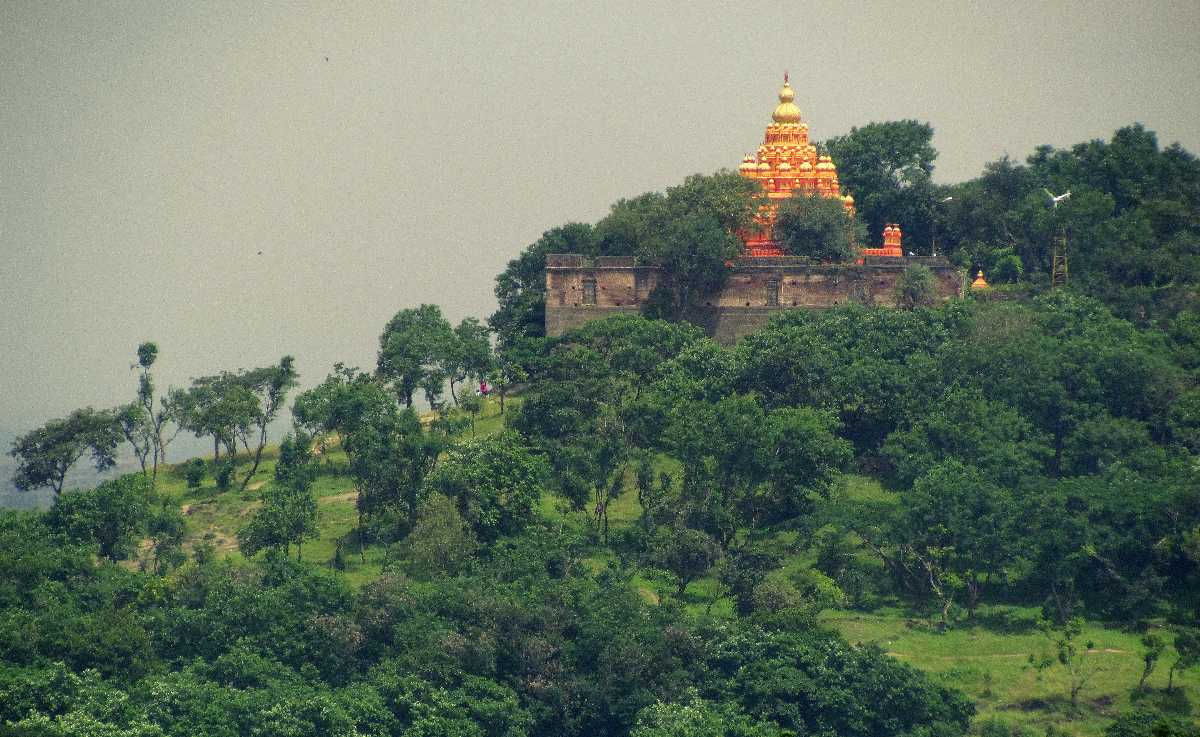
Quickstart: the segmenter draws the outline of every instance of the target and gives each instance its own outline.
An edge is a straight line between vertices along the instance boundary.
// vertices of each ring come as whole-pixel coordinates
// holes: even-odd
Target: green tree
[[[187,486],[189,490],[195,490],[200,488],[206,473],[206,465],[203,459],[199,458],[193,458],[184,465],[184,473]]]
[[[97,545],[101,556],[113,562],[127,559],[135,552],[137,544],[145,533],[152,512],[153,488],[149,479],[135,473],[101,483],[95,488],[58,497],[47,518],[51,528],[62,532],[71,541]]]
[[[1166,642],[1159,634],[1151,632],[1144,635],[1141,639],[1141,644],[1145,648],[1142,655],[1144,666],[1136,691],[1144,691],[1147,680],[1155,668],[1166,646]]]
[[[911,119],[870,124],[850,129],[850,133],[827,140],[822,145],[837,166],[840,181],[843,187],[854,195],[859,218],[865,223],[873,243],[882,239],[883,229],[888,222],[902,223],[910,243],[925,244],[931,241],[930,225],[933,205],[937,198],[930,180],[937,151],[932,147],[933,127]]]
[[[404,558],[405,569],[421,580],[435,580],[460,573],[475,554],[478,547],[478,541],[471,527],[460,514],[455,502],[440,494],[434,494],[423,502],[412,530],[399,546]]]
[[[390,319],[380,337],[376,375],[391,386],[405,406],[411,408],[414,393],[419,388],[425,389],[427,394],[434,388],[438,391],[447,378],[444,367],[448,358],[453,356],[454,332],[437,305],[423,304],[417,308],[403,309]]]
[[[454,501],[460,514],[482,541],[493,541],[500,536],[517,534],[534,520],[548,473],[546,463],[527,449],[517,434],[508,432],[451,446],[447,451],[445,459],[425,480],[430,489]]]
[[[221,447],[225,447],[229,464],[235,460],[238,438],[248,432],[255,414],[257,403],[252,391],[240,382],[237,374],[224,372],[220,374],[193,379],[189,389],[172,391],[170,400],[175,410],[176,421],[182,428],[191,432],[198,438],[209,436],[213,438],[214,464],[220,463]]]
[[[885,564],[910,590],[934,597],[940,609],[940,628],[945,629],[951,622],[951,610],[964,594],[967,612],[972,618],[988,587],[1003,582],[1005,571],[1021,557],[1022,543],[1018,528],[1017,509],[1009,492],[986,479],[978,470],[957,460],[948,460],[919,478],[905,495],[902,510],[883,536],[888,542],[881,545],[874,530],[862,529],[861,536],[868,539]]]
[[[775,227],[775,235],[782,247],[789,255],[806,257],[820,261],[843,262],[857,258],[863,238],[861,226],[847,212],[839,199],[817,195],[797,194],[780,204]]]
[[[1105,737],[1200,737],[1200,726],[1185,719],[1176,718],[1148,708],[1138,708],[1121,714],[1105,731]]]
[[[459,408],[470,416],[470,427],[472,437],[475,437],[475,426],[476,418],[483,409],[483,397],[472,392],[463,394],[459,401]]]
[[[883,453],[894,465],[894,478],[906,486],[944,460],[957,459],[976,466],[985,478],[993,479],[1005,486],[1014,487],[1022,478],[1041,475],[1052,453],[1044,439],[1021,414],[1001,402],[990,401],[979,391],[952,390],[936,402],[925,415],[916,418],[911,428],[893,433],[884,444]]]
[[[775,725],[756,722],[742,714],[728,703],[715,703],[706,701],[693,694],[690,703],[670,703],[658,702],[641,710],[638,714],[636,726],[630,733],[631,737],[775,737],[785,734]]]
[[[182,563],[185,557],[182,551],[182,547],[187,530],[185,520],[178,504],[170,498],[158,495],[151,501],[151,510],[146,523],[146,533],[151,545],[151,568],[157,575]]]
[[[736,233],[751,226],[757,207],[755,196],[759,190],[757,183],[732,172],[722,171],[710,176],[693,175],[679,185],[667,189],[664,197],[648,200],[637,212],[638,223],[630,228],[635,239],[634,252],[642,262],[659,266],[662,270],[656,295],[651,295],[651,304],[659,305],[659,313],[649,316],[682,319],[691,317],[704,298],[720,290],[729,275],[725,263],[740,254],[741,244]],[[602,220],[598,231],[612,227]]]
[[[284,409],[288,392],[296,385],[298,376],[294,366],[294,359],[290,356],[283,356],[278,365],[238,373],[236,382],[254,397],[255,408],[250,418],[251,425],[247,430],[252,429],[256,431],[255,445],[252,464],[242,481],[241,487],[243,492],[260,465],[262,454],[268,439],[268,427],[276,418],[280,410]],[[243,437],[246,450],[250,450],[248,432]]]
[[[296,428],[293,432],[284,437],[279,446],[279,454],[274,473],[275,481],[289,483],[310,484],[315,480],[317,470],[312,448],[313,440],[302,428]]]
[[[353,450],[350,460],[350,471],[358,491],[357,505],[359,524],[360,557],[365,558],[364,544],[367,533],[364,522],[367,518],[382,522],[397,514],[404,530],[411,530],[422,502],[428,497],[429,490],[424,481],[436,465],[444,444],[441,438],[422,429],[420,421],[410,408],[400,412],[370,417],[368,421],[358,425],[345,441]]]
[[[134,402],[119,408],[116,412],[123,434],[131,446],[143,472],[148,473],[147,463],[149,459],[151,480],[156,482],[159,464],[166,462],[166,448],[182,428],[178,427],[169,437],[165,430],[167,424],[175,419],[177,409],[174,403],[175,393],[168,393],[166,397],[156,400],[154,380],[150,371],[158,356],[158,346],[152,342],[143,342],[137,349],[137,363],[131,367],[139,370],[137,396]]]
[[[783,554],[771,546],[762,544],[749,544],[732,551],[730,555],[722,558],[718,571],[721,582],[733,598],[737,613],[743,617],[751,614],[755,606],[755,591],[771,572],[779,567],[783,559]]]
[[[728,273],[726,262],[737,255],[740,247],[732,234],[722,228],[714,216],[699,214],[686,214],[665,223],[657,236],[644,246],[641,252],[643,258],[662,269],[659,283],[649,297],[647,313],[648,317],[678,320],[692,316],[703,298],[719,291],[727,281]]]
[[[494,357],[492,368],[487,375],[488,382],[495,391],[499,398],[499,412],[501,416],[505,414],[507,396],[514,386],[521,384],[528,379],[528,375],[523,366],[508,353],[498,352]]]
[[[837,422],[828,415],[807,409],[780,408],[767,413],[753,396],[730,395],[714,403],[696,402],[678,404],[671,412],[662,442],[683,467],[682,498],[678,509],[688,525],[706,531],[726,550],[734,543],[739,528],[756,528],[769,523],[811,514],[814,498],[827,495],[838,474],[851,457],[851,445],[834,434]]]
[[[501,347],[506,350],[512,345],[526,339],[544,336],[546,254],[574,254],[595,255],[597,247],[592,225],[577,223],[569,223],[544,233],[539,240],[527,247],[518,258],[511,260],[504,271],[496,277],[495,293],[499,308],[488,320],[489,327],[497,333]]]
[[[245,556],[252,556],[260,550],[282,548],[285,555],[289,554],[291,545],[295,544],[297,548],[297,560],[301,560],[303,543],[306,538],[314,538],[319,536],[317,501],[307,480],[298,475],[290,475],[285,482],[273,483],[263,494],[263,505],[254,515],[248,524],[237,532],[239,549]]]
[[[1200,161],[1177,145],[1161,148],[1154,133],[1137,124],[1117,130],[1108,141],[1095,140],[1062,149],[1041,146],[1021,165],[1006,158],[988,165],[980,177],[946,190],[955,201],[936,210],[944,249],[964,265],[987,269],[989,279],[1015,260],[1024,267],[1026,280],[1034,283],[1048,279],[1052,247],[1060,233],[1067,234],[1072,289],[1101,299],[1122,316],[1147,325],[1157,316],[1170,317],[1194,304],[1194,286],[1200,279],[1195,255],[1199,240],[1194,223],[1200,201],[1195,195],[1200,178]],[[1056,208],[1050,208],[1043,190],[1072,191],[1072,198]]]
[[[909,264],[897,279],[895,287],[895,297],[897,305],[906,309],[910,309],[932,305],[937,299],[936,277],[928,267],[922,264]]]
[[[492,352],[488,328],[472,317],[463,319],[454,329],[453,349],[450,358],[442,366],[449,379],[452,398],[458,404],[459,398],[456,392],[456,385],[465,380],[471,380],[476,384],[487,376],[492,367]]]
[[[169,398],[177,423],[199,437],[212,436],[214,441],[214,463],[219,459],[219,447],[224,445],[232,463],[237,452],[239,442],[252,459],[252,464],[241,485],[244,490],[252,476],[257,472],[268,437],[268,428],[285,406],[288,393],[296,385],[298,377],[292,356],[283,356],[277,365],[196,378],[187,390],[174,392]]]
[[[767,412],[764,438],[767,452],[767,485],[756,500],[752,520],[757,524],[807,517],[814,512],[814,502],[820,498],[828,498],[842,472],[854,457],[851,444],[837,435],[841,425],[832,414],[805,408],[779,408]]]
[[[934,370],[934,360],[946,345],[957,345],[968,337],[974,317],[968,305],[953,301],[933,310],[906,311],[850,305],[820,311],[792,310],[775,315],[767,327],[741,340],[734,353],[735,385],[739,391],[758,393],[767,407],[810,406],[836,413],[842,425],[841,435],[854,443],[859,454],[875,455],[885,438],[916,415],[924,413],[942,391],[945,379]]]
[[[352,458],[355,451],[353,440],[356,431],[362,426],[376,422],[384,422],[397,415],[398,407],[395,396],[387,391],[375,377],[339,363],[321,384],[298,395],[293,403],[292,414],[296,423],[318,437],[322,447],[331,436],[337,435],[347,456]]]
[[[1169,670],[1168,691],[1172,691],[1174,687],[1174,676],[1177,671],[1185,671],[1200,664],[1200,629],[1192,628],[1177,628],[1174,633],[1173,647],[1178,655]]]
[[[1046,656],[1040,658],[1030,655],[1030,662],[1041,670],[1051,667],[1056,662],[1067,671],[1069,682],[1069,697],[1072,710],[1078,709],[1078,695],[1102,668],[1093,655],[1095,643],[1090,640],[1081,640],[1083,621],[1078,618],[1072,618],[1060,627],[1056,627],[1046,620],[1041,623],[1042,632],[1053,642],[1054,652],[1052,657]]]
[[[721,556],[721,548],[715,540],[702,530],[685,527],[672,527],[663,526],[658,529],[652,544],[651,559],[654,565],[672,573],[676,580],[676,596],[683,597],[689,583],[706,574]]]
[[[18,461],[13,478],[14,486],[23,491],[49,486],[57,500],[62,493],[67,473],[85,453],[89,453],[98,472],[115,466],[115,451],[123,436],[114,414],[107,411],[98,411],[89,407],[74,411],[65,418],[55,419],[15,439],[9,454]]]

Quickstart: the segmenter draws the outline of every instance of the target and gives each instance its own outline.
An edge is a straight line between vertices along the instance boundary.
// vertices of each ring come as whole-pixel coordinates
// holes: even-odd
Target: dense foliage
[[[93,544],[63,535],[47,517],[6,512],[0,519],[0,588],[0,721],[19,734],[90,735],[610,735],[650,728],[680,693],[719,706],[721,717],[754,726],[755,734],[805,734],[892,735],[961,733],[972,710],[964,700],[871,648],[854,648],[817,628],[788,633],[746,623],[693,621],[677,608],[647,605],[631,588],[626,573],[589,574],[579,561],[577,542],[539,526],[521,537],[501,541],[474,558],[468,571],[421,583],[399,575],[383,577],[355,593],[334,573],[271,556],[255,563],[188,562],[166,577],[93,562]]]
[[[606,504],[625,487],[621,480],[637,474],[645,532],[621,539],[633,556],[672,572],[681,586],[722,560],[734,560],[774,523],[813,528],[814,500],[828,497],[837,470],[848,468],[852,447],[860,465],[886,478],[905,501],[895,513],[846,508],[843,531],[857,539],[863,556],[875,557],[891,581],[875,584],[938,608],[947,623],[960,607],[972,613],[982,600],[1039,601],[1050,618],[1063,622],[1078,611],[1128,621],[1161,615],[1185,621],[1196,614],[1200,569],[1193,542],[1200,526],[1200,501],[1194,484],[1196,427],[1178,419],[1177,402],[1196,391],[1196,372],[1171,359],[1189,347],[1157,331],[1140,331],[1089,299],[1061,291],[1031,304],[954,303],[935,309],[891,311],[852,306],[823,312],[787,311],[733,349],[720,348],[686,328],[624,317],[595,323],[553,341],[532,371],[539,379],[512,424],[550,457],[557,491],[604,526]],[[866,575],[867,570],[829,569],[834,580]],[[663,479],[639,468],[650,456],[658,458]],[[648,373],[627,360],[644,352]]]
[[[951,202],[929,206],[937,222],[940,249],[971,268],[998,274],[1002,282],[1022,279],[1034,285],[1044,283],[1051,268],[1051,252],[1055,238],[1066,237],[1072,287],[1103,300],[1119,315],[1140,324],[1163,321],[1196,306],[1196,292],[1200,279],[1200,160],[1176,144],[1161,149],[1154,133],[1136,125],[1117,130],[1109,141],[1093,141],[1062,149],[1041,146],[1023,165],[1005,158],[988,165],[978,179],[934,191],[931,203],[952,196]],[[1048,206],[1046,189],[1056,193],[1071,192],[1071,197],[1056,208]]]

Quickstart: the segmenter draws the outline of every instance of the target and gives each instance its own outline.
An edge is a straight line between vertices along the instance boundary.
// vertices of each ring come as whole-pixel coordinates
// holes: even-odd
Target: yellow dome
[[[848,205],[853,205],[855,201],[853,197],[848,193],[842,198],[844,203]]]
[[[795,94],[789,83],[785,80],[784,84],[779,93],[778,98],[780,103],[776,108],[773,114],[773,120],[777,123],[789,123],[794,124],[800,122],[801,115],[801,111],[793,102]]]
[[[811,163],[805,160],[800,166],[800,171],[805,172],[809,172],[813,171],[813,167]]]
[[[787,161],[782,161],[778,167],[780,171],[790,171],[792,167]]]
[[[762,172],[766,172],[770,171],[770,165],[765,160],[758,165],[758,171]]]

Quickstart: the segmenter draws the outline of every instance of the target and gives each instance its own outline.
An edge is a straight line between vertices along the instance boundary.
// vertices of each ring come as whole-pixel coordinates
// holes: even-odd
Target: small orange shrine
[[[794,102],[795,94],[785,72],[783,85],[778,94],[779,103],[772,115],[773,123],[767,126],[763,143],[758,148],[756,155],[747,154],[737,170],[741,175],[759,182],[768,199],[756,217],[756,229],[741,234],[747,256],[782,256],[783,252],[774,239],[773,229],[780,199],[785,200],[797,193],[840,199],[849,215],[854,215],[854,199],[849,193],[842,195],[835,164],[828,155],[818,155],[816,148],[809,141],[808,125],[801,120],[801,111]],[[901,231],[898,225],[890,225],[885,229],[883,248],[863,249],[863,255],[902,257]]]

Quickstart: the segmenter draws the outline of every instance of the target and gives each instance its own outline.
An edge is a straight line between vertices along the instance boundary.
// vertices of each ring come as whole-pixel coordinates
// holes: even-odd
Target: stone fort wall
[[[735,259],[727,286],[700,310],[696,321],[718,342],[728,345],[764,326],[772,314],[785,309],[820,309],[853,302],[878,306],[895,307],[895,282],[906,266],[922,262],[934,272],[938,296],[944,300],[962,296],[965,283],[963,273],[940,258],[911,257],[902,259],[865,257],[862,264],[818,264],[797,257],[760,257]],[[657,267],[636,265],[632,257],[600,257],[592,259],[576,254],[552,254],[547,256],[545,334],[554,337],[594,319],[624,312],[638,312],[660,277]]]

